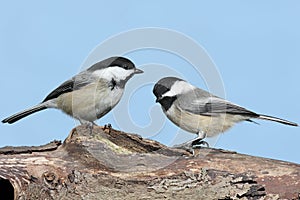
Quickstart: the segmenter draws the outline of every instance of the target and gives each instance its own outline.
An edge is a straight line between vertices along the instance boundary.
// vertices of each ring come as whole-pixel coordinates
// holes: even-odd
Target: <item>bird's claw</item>
[[[209,147],[209,145],[205,140],[204,142],[201,138],[197,138],[197,139],[190,141],[187,142],[182,144],[176,145],[173,146],[173,147],[178,149],[182,149],[189,152],[190,153],[194,156],[195,156],[194,148],[195,149],[199,149],[203,147],[204,144],[205,146]]]
[[[89,123],[85,123],[86,128],[89,130],[90,135],[94,134],[93,133],[93,129],[95,125],[93,122],[87,122]]]
[[[193,156],[194,154],[194,150],[191,144],[192,143],[185,143],[181,144],[175,145],[173,147],[177,149],[181,149],[186,151],[192,154]]]
[[[107,125],[106,123],[102,129],[104,132],[110,133],[112,129],[112,126],[109,122]]]
[[[205,141],[201,139],[197,139],[193,141],[192,141],[191,145],[193,149],[200,148],[204,146],[207,146],[205,147],[209,148],[209,144]]]

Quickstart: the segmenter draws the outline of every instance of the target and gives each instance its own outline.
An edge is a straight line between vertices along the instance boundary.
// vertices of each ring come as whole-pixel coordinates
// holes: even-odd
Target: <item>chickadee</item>
[[[93,65],[86,70],[85,70],[63,83],[49,94],[41,103],[33,107],[15,114],[1,121],[3,122],[11,124],[31,114],[49,108],[54,108],[62,110],[65,113],[79,120],[81,124],[94,124],[94,121],[100,118],[109,112],[120,100],[122,96],[126,82],[135,74],[143,73],[142,70],[135,68],[135,65],[129,59],[122,57],[111,57]]]
[[[212,137],[226,131],[227,130],[240,121],[248,121],[253,122],[250,118],[254,118],[273,121],[292,126],[298,126],[297,124],[286,120],[270,116],[255,113],[223,99],[213,95],[208,92],[198,88],[181,79],[174,77],[166,77],[159,80],[155,85],[153,89],[153,92],[156,97],[156,102],[160,103],[163,111],[172,122],[181,128],[189,132],[198,134],[197,138],[189,142],[189,146],[194,146],[200,144],[208,144],[202,140],[206,137]]]

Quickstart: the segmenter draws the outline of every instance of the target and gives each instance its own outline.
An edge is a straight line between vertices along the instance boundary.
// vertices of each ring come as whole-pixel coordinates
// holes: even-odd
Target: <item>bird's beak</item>
[[[156,102],[155,100],[156,103],[161,102],[159,101],[163,98],[161,97],[157,97]]]
[[[139,69],[136,68],[134,72],[135,74],[139,74],[145,72],[143,70]]]

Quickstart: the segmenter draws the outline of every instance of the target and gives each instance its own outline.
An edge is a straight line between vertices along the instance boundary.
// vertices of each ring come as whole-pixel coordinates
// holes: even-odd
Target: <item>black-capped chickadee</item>
[[[172,122],[181,128],[189,132],[198,134],[197,138],[188,143],[192,146],[199,144],[208,144],[202,140],[206,137],[212,137],[227,130],[240,121],[248,121],[252,122],[251,118],[254,118],[273,121],[292,126],[298,126],[297,124],[286,120],[270,116],[255,113],[223,99],[213,95],[208,92],[198,88],[181,79],[174,77],[166,77],[159,80],[155,85],[153,89],[153,92],[156,97],[156,102],[160,103],[163,111]]]
[[[15,114],[1,121],[3,122],[11,124],[31,114],[49,108],[54,108],[62,110],[65,113],[79,120],[81,124],[93,124],[95,120],[99,119],[110,111],[120,100],[123,94],[124,88],[126,83],[134,74],[143,73],[143,71],[136,68],[133,62],[126,58],[122,57],[111,57],[93,65],[65,82],[54,90],[39,104],[33,107]]]

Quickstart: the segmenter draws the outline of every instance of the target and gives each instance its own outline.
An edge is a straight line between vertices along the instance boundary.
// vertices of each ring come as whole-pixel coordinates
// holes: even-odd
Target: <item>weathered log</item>
[[[299,199],[300,189],[300,165],[292,163],[240,154],[233,152],[210,148],[200,148],[194,157],[187,151],[167,147],[155,141],[144,139],[137,135],[125,133],[108,128],[104,130],[100,127],[91,128],[83,126],[78,126],[72,130],[67,139],[62,143],[55,141],[47,145],[38,147],[7,147],[0,149],[0,199]]]

